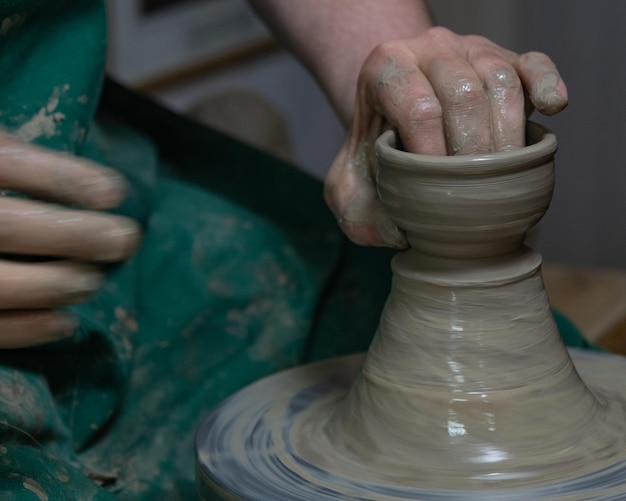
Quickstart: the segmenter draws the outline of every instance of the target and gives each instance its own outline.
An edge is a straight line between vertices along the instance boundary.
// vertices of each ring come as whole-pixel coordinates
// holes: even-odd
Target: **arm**
[[[326,93],[339,116],[346,126],[350,123],[359,72],[368,55],[381,42],[393,39],[415,37],[429,28],[431,24],[429,14],[422,1],[391,0],[249,0],[252,5],[280,39],[310,70]]]
[[[378,199],[375,182],[376,168],[372,147],[377,137],[387,128],[396,128],[406,149],[416,153],[435,155],[470,154],[524,147],[526,114],[534,108],[547,115],[557,113],[567,105],[567,90],[553,62],[544,54],[533,52],[519,55],[496,45],[481,36],[459,36],[441,27],[431,27],[427,9],[419,0],[251,0],[257,9],[279,36],[314,74],[342,119],[349,127],[347,138],[326,178],[325,198],[344,232],[355,242],[364,245],[384,245],[403,248],[407,245],[405,237],[386,215]]]

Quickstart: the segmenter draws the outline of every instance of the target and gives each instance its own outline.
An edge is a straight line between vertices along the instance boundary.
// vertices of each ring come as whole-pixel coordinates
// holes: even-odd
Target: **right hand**
[[[0,348],[19,348],[51,342],[72,335],[76,324],[70,314],[54,309],[86,301],[99,289],[103,279],[101,265],[125,260],[132,256],[139,245],[141,236],[139,225],[131,219],[99,211],[117,207],[124,200],[126,183],[114,171],[68,155],[56,153],[21,142],[4,133],[0,133],[0,190],[15,191],[25,195],[28,199],[0,195],[0,254],[48,257],[54,259],[37,262],[15,261],[0,259]],[[76,208],[68,208],[57,204],[66,204]]]
[[[534,107],[543,114],[550,115],[557,113],[567,105],[567,89],[555,65],[545,54],[535,52],[519,54],[509,51],[480,36],[462,36],[436,26],[413,38],[384,42],[374,49],[363,65],[359,78],[352,122],[348,135],[326,178],[325,198],[345,234],[357,244],[406,248],[408,244],[403,231],[394,224],[382,206],[377,191],[374,145],[381,133],[390,128],[397,130],[403,145],[410,152],[428,155],[466,155],[508,150],[524,147],[526,115]]]

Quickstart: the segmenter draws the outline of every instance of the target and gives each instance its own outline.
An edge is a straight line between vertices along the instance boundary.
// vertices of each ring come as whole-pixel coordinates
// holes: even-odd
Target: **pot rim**
[[[463,176],[481,174],[512,172],[526,170],[546,163],[552,159],[558,147],[556,137],[553,132],[538,123],[529,121],[527,125],[527,136],[533,143],[520,149],[508,151],[470,155],[446,156],[425,155],[407,152],[397,148],[399,139],[395,130],[389,130],[383,133],[376,141],[376,153],[381,168],[393,168],[403,170],[409,170],[415,173],[428,173],[446,176]]]

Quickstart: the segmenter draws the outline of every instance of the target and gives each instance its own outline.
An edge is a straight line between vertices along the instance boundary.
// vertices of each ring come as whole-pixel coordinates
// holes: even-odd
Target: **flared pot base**
[[[368,470],[361,470],[348,455],[344,458],[336,450],[323,458],[324,445],[318,443],[326,438],[308,425],[312,413],[323,415],[326,408],[329,412],[346,396],[359,372],[363,361],[361,354],[316,363],[286,371],[262,380],[242,390],[221,404],[200,426],[196,442],[197,472],[199,490],[204,498],[209,500],[278,501],[370,500],[378,501],[423,500],[469,501],[474,500],[621,500],[626,499],[626,452],[598,463],[598,468],[590,470],[588,464],[579,473],[574,470],[558,480],[509,488],[505,478],[500,482],[487,478],[483,487],[467,490],[424,488],[417,479],[414,486],[395,485],[392,478],[386,480],[374,479]],[[606,354],[571,349],[570,354],[578,372],[590,389],[618,401],[626,401],[626,358]],[[427,453],[421,451],[416,461],[424,466],[424,479],[438,474],[436,470],[429,470]]]

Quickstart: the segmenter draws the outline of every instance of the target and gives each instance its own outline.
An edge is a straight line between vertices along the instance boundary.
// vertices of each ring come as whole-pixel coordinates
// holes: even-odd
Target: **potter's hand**
[[[120,261],[130,257],[139,243],[139,227],[132,220],[96,211],[112,208],[120,204],[124,196],[124,182],[111,171],[65,155],[57,154],[19,142],[4,134],[0,134],[0,189],[19,192],[26,195],[28,199],[0,195],[0,310],[0,348],[17,348],[49,342],[71,334],[74,327],[73,321],[66,313],[58,312],[54,308],[84,301],[97,291],[102,279],[99,264]],[[37,256],[55,259],[9,260],[6,255]],[[82,209],[70,209],[54,203],[71,205]]]
[[[373,144],[377,138],[387,127],[397,129],[405,149],[417,153],[435,155],[454,155],[506,150],[524,146],[525,114],[535,108],[548,115],[559,112],[567,105],[567,92],[554,64],[546,55],[539,53],[515,54],[477,36],[459,36],[443,28],[431,28],[417,38],[387,42],[379,45],[370,55],[363,66],[359,78],[355,107],[349,134],[327,177],[325,194],[327,202],[336,215],[343,230],[354,242],[364,245],[384,245],[401,248],[406,247],[406,238],[384,213],[376,192]],[[525,104],[525,92],[529,100]]]

